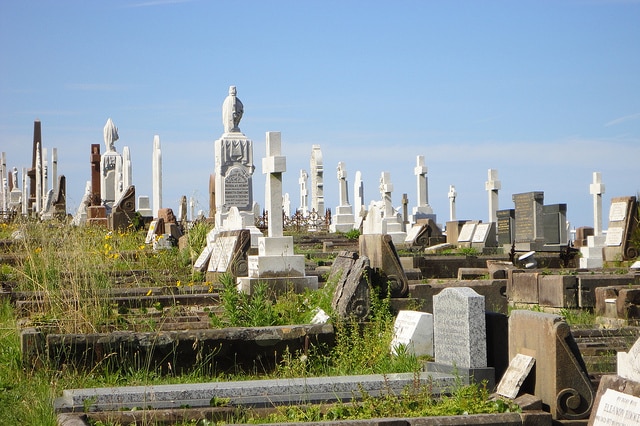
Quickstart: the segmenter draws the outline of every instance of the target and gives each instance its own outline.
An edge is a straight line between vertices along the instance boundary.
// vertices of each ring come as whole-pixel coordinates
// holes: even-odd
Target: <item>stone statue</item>
[[[243,104],[236,96],[236,86],[229,86],[229,94],[224,101],[222,108],[222,118],[224,130],[225,133],[234,132],[240,132],[239,124],[243,114]]]
[[[19,189],[18,180],[18,171],[17,167],[13,167],[12,172],[12,190],[17,190]]]
[[[107,150],[107,152],[111,152],[115,151],[114,143],[119,139],[117,127],[114,124],[111,118],[109,118],[104,128],[104,139]]]

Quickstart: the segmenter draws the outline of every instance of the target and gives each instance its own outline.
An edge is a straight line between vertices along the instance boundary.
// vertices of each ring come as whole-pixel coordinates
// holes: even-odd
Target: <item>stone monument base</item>
[[[473,368],[468,368],[456,366],[435,362],[427,362],[425,368],[427,372],[441,373],[453,375],[459,377],[463,384],[480,383],[486,380],[487,382],[487,388],[491,393],[495,387],[495,367]]]
[[[266,283],[272,291],[278,294],[286,293],[287,291],[292,290],[296,293],[303,293],[305,289],[316,290],[318,289],[318,276],[304,276],[302,277],[290,277],[262,278],[239,277],[237,280],[237,290],[251,295],[256,284],[261,283]]]

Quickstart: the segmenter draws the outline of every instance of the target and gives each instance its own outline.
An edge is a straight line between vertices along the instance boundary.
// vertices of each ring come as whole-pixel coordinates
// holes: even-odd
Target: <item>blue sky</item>
[[[195,198],[200,209],[208,208],[208,178],[214,167],[213,141],[222,135],[221,106],[230,85],[235,85],[246,110],[240,128],[254,143],[254,198],[263,205],[264,178],[260,159],[265,153],[265,131],[280,131],[287,162],[284,185],[294,208],[299,206],[299,169],[309,169],[312,144],[320,144],[324,157],[326,206],[334,210],[338,202],[337,163],[346,163],[351,202],[354,172],[362,171],[366,201],[379,199],[378,182],[381,172],[389,171],[394,186],[393,203],[398,206],[405,192],[412,207],[416,199],[416,179],[413,173],[417,155],[425,155],[429,182],[429,201],[442,224],[448,219],[448,187],[457,186],[457,218],[487,220],[486,170],[497,169],[502,183],[499,208],[513,208],[512,193],[545,191],[545,204],[566,203],[572,227],[593,225],[592,198],[588,189],[594,170],[603,174],[605,216],[612,196],[636,195],[640,188],[640,2],[631,0],[535,1],[252,1],[236,2],[193,0],[32,1],[0,1],[0,150],[7,153],[7,166],[30,167],[33,120],[41,119],[44,147],[58,149],[58,173],[66,175],[69,211],[74,211],[90,178],[89,157],[91,143],[103,143],[102,129],[110,116],[119,129],[118,151],[130,146],[137,195],[151,195],[151,152],[154,134],[160,135],[163,155],[163,205],[176,209],[181,195]]]

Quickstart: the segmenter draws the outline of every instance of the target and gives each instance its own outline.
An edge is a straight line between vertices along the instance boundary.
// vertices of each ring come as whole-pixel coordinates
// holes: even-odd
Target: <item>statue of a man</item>
[[[13,190],[17,190],[19,189],[18,178],[18,171],[17,167],[14,166],[11,173],[12,173],[12,180]]]
[[[114,143],[119,139],[117,127],[114,124],[111,118],[109,118],[104,128],[104,139],[107,151],[108,152],[115,151]]]
[[[234,132],[240,132],[239,124],[243,114],[243,104],[236,96],[236,86],[229,86],[229,94],[224,101],[222,108],[222,118],[224,130],[225,133]]]

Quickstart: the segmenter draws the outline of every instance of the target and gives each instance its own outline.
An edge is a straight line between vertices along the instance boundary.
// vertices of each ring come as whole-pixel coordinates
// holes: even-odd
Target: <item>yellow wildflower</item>
[[[152,289],[149,289],[149,290],[146,295],[149,296],[151,296],[153,292],[152,293]]]
[[[179,279],[176,283],[176,286],[179,287],[183,284],[181,282]]]

